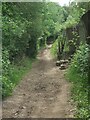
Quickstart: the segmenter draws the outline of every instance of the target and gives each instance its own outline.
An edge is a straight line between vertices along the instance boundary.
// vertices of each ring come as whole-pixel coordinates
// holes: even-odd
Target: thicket
[[[83,45],[80,45],[79,49],[76,52],[73,57],[70,67],[69,67],[67,76],[72,83],[73,83],[72,93],[73,97],[72,95],[74,101],[76,102],[76,105],[78,109],[76,111],[76,116],[74,117],[84,118],[88,118],[89,116],[89,107],[90,107],[88,99],[89,88],[88,79],[88,68],[89,64],[88,62],[89,52],[90,52],[87,44]]]
[[[43,36],[42,35],[43,28],[42,27],[42,20],[43,16],[42,13],[43,3],[33,3],[35,2],[30,3],[8,2],[4,2],[6,3],[2,3],[2,24],[3,22],[2,31],[2,68],[3,66],[2,75],[2,96],[5,97],[11,94],[11,93],[13,89],[22,77],[23,73],[27,71],[31,66],[32,60],[32,58],[35,58],[38,51],[38,49],[39,45],[37,45],[39,37]]]

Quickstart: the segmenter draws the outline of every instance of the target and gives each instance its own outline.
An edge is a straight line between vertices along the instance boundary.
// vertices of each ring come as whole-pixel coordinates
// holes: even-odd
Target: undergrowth
[[[15,87],[20,81],[26,73],[30,70],[32,66],[32,61],[33,63],[34,59],[27,58],[25,57],[24,59],[20,60],[21,61],[17,64],[10,64],[6,67],[9,67],[7,73],[6,72],[4,67],[4,71],[5,71],[2,75],[2,95],[3,99],[7,97],[8,96],[12,95],[12,92]]]
[[[88,97],[89,88],[88,79],[88,46],[86,45],[81,45],[79,49],[75,54],[73,58],[70,66],[67,72],[67,73],[66,77],[68,78],[71,83],[72,81],[73,86],[72,91],[72,98],[76,104],[77,108],[75,117],[78,118],[88,118],[90,117],[89,110],[90,104],[89,106]]]
[[[53,44],[51,48],[51,51],[52,57],[56,58],[57,57],[58,45],[58,38]]]

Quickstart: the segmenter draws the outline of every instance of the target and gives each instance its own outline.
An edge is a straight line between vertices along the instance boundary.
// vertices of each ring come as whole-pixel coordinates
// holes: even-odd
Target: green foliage
[[[47,37],[51,35],[55,34],[59,31],[60,31],[61,24],[64,23],[65,19],[66,15],[65,17],[66,13],[66,12],[63,7],[62,7],[55,3],[51,2],[50,3],[46,3],[45,7],[44,8],[44,19],[43,24],[44,28],[44,32],[47,36]]]
[[[86,45],[82,45],[79,47],[79,51],[78,49],[76,53],[74,56],[73,61],[72,59],[71,69],[74,68],[76,69],[77,73],[78,73],[82,76],[87,76],[88,74],[88,53],[89,51],[87,43]]]
[[[59,44],[60,42],[60,48],[62,48],[62,44],[63,46],[64,45],[64,49],[65,51],[67,48],[67,52],[68,50],[68,46],[71,51],[70,53],[72,54],[77,49],[79,45],[79,39],[80,37],[76,31],[72,30],[73,34],[71,35],[73,35],[73,39],[71,41],[70,39],[68,43],[67,39],[67,35],[65,34],[64,33],[67,28],[73,28],[75,25],[75,28],[80,21],[81,16],[86,12],[86,8],[82,5],[82,7],[80,7],[80,4],[77,4],[77,5],[74,3],[70,4],[69,8],[68,6],[60,7],[58,8],[56,3],[56,5],[52,4],[54,3],[49,3],[47,6],[47,13],[48,19],[44,19],[47,20],[47,24],[49,29],[47,30],[51,33],[49,34],[58,34]],[[50,28],[50,21],[51,23],[54,27],[52,28]],[[53,8],[54,9],[54,13],[53,12],[52,14],[52,9],[50,8]],[[57,20],[56,22],[54,19],[55,17]],[[55,9],[56,7],[59,9]],[[51,30],[54,32],[49,31]],[[57,50],[59,50],[59,47],[58,48]],[[53,15],[53,13],[54,14],[54,18]],[[65,43],[65,45],[63,44],[64,43]],[[61,51],[63,50],[60,50],[60,52]],[[55,15],[56,13],[56,17]]]
[[[9,95],[11,95],[13,89],[22,77],[23,74],[26,73],[25,71],[30,68],[32,60],[33,57],[36,57],[37,51],[37,44],[38,38],[42,36],[42,13],[43,3],[31,2],[32,3],[15,2],[17,3],[9,2],[4,2],[6,3],[2,3],[2,24],[3,22],[2,30],[3,34],[2,35],[2,43],[3,47],[2,62],[3,69],[2,74],[2,93],[3,97],[5,97]],[[18,68],[19,60],[21,64],[22,63]],[[31,60],[27,59],[27,57],[30,57],[31,59]],[[23,64],[21,60],[24,60],[24,63]]]
[[[56,58],[57,56],[58,43],[58,40],[56,40],[53,44],[51,48],[51,52],[52,56]]]
[[[7,50],[4,50],[2,53],[3,58],[2,59],[2,64],[3,68],[2,73],[2,95],[5,96],[9,95],[11,91],[13,88],[12,82],[10,81],[9,77],[10,67],[9,54]]]
[[[88,91],[89,93],[88,88],[89,88],[88,81],[88,54],[89,48],[88,50],[88,46],[87,44],[85,45],[81,45],[75,54],[72,60],[72,62],[68,70],[68,72],[67,76],[69,79],[73,84],[72,95],[73,93],[73,99],[76,103],[77,106],[76,115],[75,117],[81,118],[85,118],[89,117],[89,110],[88,95]]]
[[[10,65],[9,56],[8,50],[3,50],[2,53],[2,59],[3,69],[3,73],[5,73],[5,75],[8,75],[9,69],[8,69]]]
[[[2,81],[2,97],[4,98],[10,95],[12,95],[12,92],[15,87],[26,73],[31,69],[31,64],[32,66],[33,59],[27,58],[25,56],[25,59],[22,59],[17,65],[11,64],[13,65],[9,64],[7,66],[7,63],[8,59],[4,61],[3,59],[3,64],[4,68],[3,66]]]
[[[78,7],[79,6],[75,5],[73,6],[72,6],[68,8],[70,12],[65,23],[63,27],[65,28],[69,28],[79,23],[81,16],[85,13],[85,9],[78,8]]]
[[[9,55],[11,61],[19,57],[21,59],[23,56],[25,54],[31,57],[36,56],[37,50],[37,41],[40,36],[42,36],[42,10],[43,4],[35,2],[29,3],[20,3],[16,2],[18,3],[2,3],[2,19],[3,25],[2,32],[3,32],[2,36],[3,46],[8,49]],[[34,12],[33,10],[34,8]],[[31,12],[28,12],[29,11]]]

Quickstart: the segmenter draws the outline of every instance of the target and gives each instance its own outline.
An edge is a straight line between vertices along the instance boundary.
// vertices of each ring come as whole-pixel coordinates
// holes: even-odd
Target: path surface
[[[16,88],[13,93],[13,95],[4,101],[3,102],[3,118],[31,118],[29,117],[36,118],[66,118],[73,117],[73,115],[72,111],[73,107],[69,101],[70,99],[70,83],[67,82],[64,77],[65,71],[65,70],[62,71],[58,69],[59,68],[55,66],[55,62],[52,58],[50,54],[50,51],[49,46],[48,48],[39,53],[37,62],[33,64],[33,67],[31,71],[27,74]]]

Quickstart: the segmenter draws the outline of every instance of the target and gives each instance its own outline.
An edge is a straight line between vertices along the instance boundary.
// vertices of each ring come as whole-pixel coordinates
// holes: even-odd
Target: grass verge
[[[70,82],[72,82],[73,85],[72,90],[72,98],[74,102],[75,102],[77,107],[76,112],[75,118],[76,117],[77,118],[81,118],[85,119],[89,117],[90,117],[89,114],[90,116],[89,111],[89,109],[90,105],[89,107],[88,96],[88,91],[89,93],[88,88],[89,88],[88,83],[88,78],[84,76],[81,76],[80,73],[79,73],[74,69],[69,68],[67,72],[67,75],[66,76]]]
[[[27,72],[28,74],[28,72],[32,67],[32,63],[36,60],[34,59],[26,58],[25,56],[25,58],[21,60],[18,64],[14,64],[10,65],[9,72],[10,73],[6,76],[3,76],[2,79],[2,95],[3,99],[13,94],[12,93],[12,92],[16,85],[19,84],[20,80],[24,77]]]

